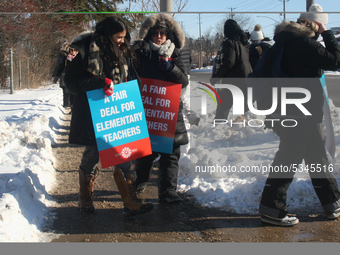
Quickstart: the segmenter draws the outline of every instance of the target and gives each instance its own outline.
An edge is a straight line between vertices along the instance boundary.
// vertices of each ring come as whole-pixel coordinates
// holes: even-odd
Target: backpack
[[[265,50],[259,58],[253,71],[248,77],[248,87],[253,87],[253,102],[256,101],[257,103],[257,109],[261,110],[269,109],[272,104],[272,87],[278,84],[274,82],[274,78],[269,80],[265,78],[271,78],[288,77],[281,71],[281,65],[284,48],[284,44],[274,44],[273,46]],[[258,79],[251,79],[256,78]]]

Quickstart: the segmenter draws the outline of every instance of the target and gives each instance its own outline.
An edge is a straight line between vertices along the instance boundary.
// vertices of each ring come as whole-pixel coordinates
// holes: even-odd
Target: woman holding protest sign
[[[74,96],[73,111],[69,138],[69,142],[75,144],[86,145],[79,169],[80,200],[79,205],[82,212],[93,213],[94,209],[92,200],[93,194],[94,182],[99,172],[97,166],[99,159],[99,155],[92,121],[91,114],[86,92],[95,89],[104,89],[106,95],[111,96],[114,91],[114,85],[130,80],[136,79],[137,75],[133,65],[134,53],[129,46],[130,35],[126,23],[120,18],[112,16],[105,19],[97,24],[94,32],[86,32],[79,35],[73,39],[70,46],[76,49],[79,53],[68,66],[66,71],[65,78],[66,86]],[[150,203],[144,204],[137,200],[135,189],[135,178],[132,172],[130,172],[130,161],[116,166],[114,173],[114,178],[124,203],[124,215],[129,216],[150,211],[154,206]]]
[[[153,14],[146,18],[141,27],[139,36],[142,40],[136,41],[133,47],[137,56],[139,67],[137,70],[140,71],[140,77],[165,81],[180,84],[185,88],[188,84],[188,78],[181,57],[180,49],[184,47],[185,41],[185,35],[180,25],[169,14]],[[158,189],[159,198],[161,202],[178,202],[182,200],[176,192],[177,186],[178,162],[180,155],[180,145],[188,144],[188,138],[182,114],[183,103],[180,101],[172,153],[171,154],[155,152],[151,155],[136,160],[137,184],[137,191],[143,192],[149,180],[152,168],[153,162],[160,155],[159,164]]]

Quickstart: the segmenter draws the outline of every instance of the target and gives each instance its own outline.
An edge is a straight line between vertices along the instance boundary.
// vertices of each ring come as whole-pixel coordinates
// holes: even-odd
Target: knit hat
[[[257,41],[263,40],[264,38],[263,32],[261,30],[261,26],[257,24],[256,24],[253,31],[252,31],[250,36],[250,40]]]
[[[309,9],[308,12],[302,13],[301,12],[300,18],[302,18],[306,19],[310,21],[314,21],[326,24],[328,23],[328,15],[327,13],[323,13],[323,8],[318,4],[312,4]]]
[[[66,51],[68,51],[69,47],[69,44],[67,40],[65,39],[62,44],[61,49],[61,50]]]

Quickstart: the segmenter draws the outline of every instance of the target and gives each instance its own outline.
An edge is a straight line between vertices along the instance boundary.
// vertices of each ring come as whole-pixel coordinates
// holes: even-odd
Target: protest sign
[[[326,132],[326,142],[325,146],[327,150],[330,154],[333,159],[334,159],[336,148],[335,136],[333,124],[332,120],[328,94],[327,89],[325,76],[323,74],[320,80],[321,84],[323,88],[324,96],[324,100],[323,111],[325,120]]]
[[[96,139],[100,158],[103,169],[104,168],[122,163],[151,154],[151,146],[140,92],[137,81],[133,80],[126,83],[119,84],[114,86],[114,92],[110,97],[106,96],[103,89],[92,90],[87,92]]]
[[[171,154],[172,152],[175,132],[182,85],[159,80],[142,78],[142,98],[151,142],[152,151]]]

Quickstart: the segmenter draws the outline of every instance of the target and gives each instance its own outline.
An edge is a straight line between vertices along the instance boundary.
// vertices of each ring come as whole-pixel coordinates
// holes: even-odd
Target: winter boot
[[[136,178],[134,172],[130,172],[128,175],[127,180],[125,179],[123,174],[120,168],[116,168],[114,172],[114,178],[118,189],[123,201],[124,207],[124,216],[127,217],[133,216],[137,214],[140,214],[148,212],[152,210],[153,209],[153,205],[152,203],[148,203],[144,204],[140,201],[137,199],[136,192],[136,187],[135,182]]]
[[[80,187],[79,192],[79,207],[82,212],[89,213],[94,213],[94,208],[92,200],[93,194],[94,185],[94,181],[97,176],[100,170],[96,169],[96,173],[93,175],[84,175],[83,171],[79,168],[79,183]]]
[[[290,216],[286,215],[285,217],[281,218],[274,217],[262,214],[261,217],[261,221],[265,223],[272,224],[270,225],[275,225],[279,226],[288,227],[296,225],[299,223],[299,219],[293,216]]]

